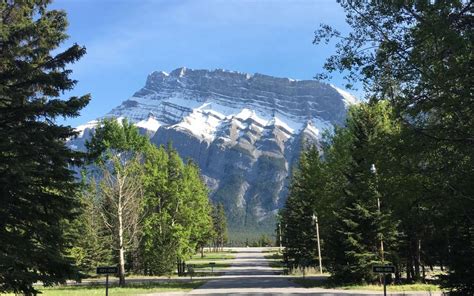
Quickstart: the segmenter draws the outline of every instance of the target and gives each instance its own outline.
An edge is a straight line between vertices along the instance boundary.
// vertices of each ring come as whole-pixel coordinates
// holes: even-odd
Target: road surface
[[[244,296],[256,295],[260,296],[275,295],[281,296],[286,295],[298,295],[337,296],[358,295],[362,296],[375,295],[383,295],[383,293],[368,291],[352,291],[317,288],[303,288],[290,281],[289,278],[278,274],[276,269],[272,269],[264,257],[264,248],[233,248],[238,252],[234,254],[236,258],[232,260],[231,266],[225,269],[224,275],[210,280],[202,286],[187,293],[152,294],[157,295],[208,295],[212,296],[233,295]],[[421,293],[396,292],[387,294],[392,296],[399,295],[441,295],[441,293]]]

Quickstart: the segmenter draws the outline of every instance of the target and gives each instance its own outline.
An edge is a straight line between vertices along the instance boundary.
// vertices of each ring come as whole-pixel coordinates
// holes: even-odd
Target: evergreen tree
[[[313,217],[323,213],[322,203],[323,193],[325,189],[325,179],[323,175],[322,166],[318,150],[315,146],[311,146],[301,154],[298,165],[292,178],[288,199],[282,212],[283,238],[285,248],[284,253],[284,258],[289,268],[305,268],[310,265],[314,265],[318,262],[317,241],[316,230]]]
[[[337,53],[329,58],[325,67],[327,71],[346,71],[350,83],[362,80],[369,94],[378,99],[389,99],[394,106],[403,127],[409,131],[397,147],[414,148],[418,150],[406,150],[410,163],[408,179],[398,175],[400,187],[409,183],[418,190],[418,196],[410,195],[416,206],[417,216],[425,218],[430,225],[424,228],[412,227],[409,217],[403,225],[411,245],[407,257],[407,266],[420,267],[422,245],[427,245],[429,240],[422,244],[422,240],[436,237],[428,233],[439,224],[444,238],[439,245],[445,248],[435,252],[446,255],[439,257],[449,269],[444,286],[461,295],[471,294],[474,289],[472,277],[473,256],[468,256],[474,249],[472,238],[474,209],[473,175],[474,167],[473,138],[474,122],[472,96],[472,61],[473,43],[472,1],[455,0],[451,1],[395,1],[372,3],[360,1],[339,1],[347,14],[347,21],[353,30],[347,37],[329,26],[324,25],[316,32],[315,43],[335,37],[339,38]],[[419,278],[419,270],[408,271],[415,278]]]
[[[345,174],[346,181],[343,187],[342,208],[335,213],[338,221],[335,225],[335,231],[332,236],[333,248],[331,254],[333,278],[340,282],[371,282],[375,279],[371,271],[372,265],[379,263],[386,263],[389,255],[389,250],[394,248],[397,235],[397,224],[392,218],[386,207],[380,207],[384,200],[379,191],[376,172],[370,170],[375,168],[376,154],[373,150],[373,143],[382,129],[383,121],[383,111],[374,104],[363,104],[351,110],[348,126],[353,138],[350,149],[351,158]]]
[[[70,226],[70,230],[74,239],[72,247],[67,251],[75,259],[75,264],[82,273],[95,273],[95,267],[112,264],[112,254],[111,250],[112,242],[112,237],[107,231],[101,219],[101,214],[98,210],[100,207],[97,199],[98,195],[96,183],[93,181],[89,184],[83,184],[84,188],[80,197],[82,211],[80,215]]]
[[[214,248],[216,252],[222,249],[227,242],[228,238],[227,227],[227,220],[223,203],[218,203],[217,206],[213,206],[212,215],[214,237],[213,242],[214,240]]]
[[[0,228],[0,292],[10,291],[29,295],[38,293],[33,287],[34,282],[41,282],[45,285],[60,283],[73,276],[76,272],[71,265],[72,261],[65,256],[65,249],[69,246],[64,233],[66,224],[76,216],[78,186],[70,166],[77,163],[82,156],[65,147],[65,141],[76,134],[71,127],[57,124],[56,117],[76,117],[89,100],[89,96],[75,97],[65,100],[58,99],[61,93],[72,89],[77,82],[69,78],[71,70],[65,69],[67,65],[76,61],[85,54],[85,48],[75,45],[62,52],[52,54],[67,38],[66,32],[67,22],[65,12],[56,10],[46,10],[50,0],[38,1],[1,1],[0,6],[0,136]]]

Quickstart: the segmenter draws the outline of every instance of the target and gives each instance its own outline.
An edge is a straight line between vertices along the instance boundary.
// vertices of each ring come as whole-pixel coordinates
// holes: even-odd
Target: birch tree
[[[113,236],[114,248],[118,254],[119,268],[119,283],[122,287],[125,283],[125,255],[131,248],[136,246],[140,236],[140,228],[142,217],[141,203],[143,195],[141,181],[140,156],[135,156],[129,160],[121,160],[119,155],[113,155],[110,164],[102,166],[101,170],[102,176],[99,186],[99,192],[101,199],[99,204],[100,208],[100,213],[107,228]]]
[[[105,225],[113,237],[113,247],[118,256],[120,286],[125,284],[125,260],[127,252],[138,247],[143,213],[141,206],[143,197],[142,174],[143,152],[150,144],[147,138],[139,134],[138,129],[126,120],[119,122],[115,119],[105,119],[100,123],[91,139],[86,144],[90,158],[98,169],[96,176],[98,180],[98,208]]]

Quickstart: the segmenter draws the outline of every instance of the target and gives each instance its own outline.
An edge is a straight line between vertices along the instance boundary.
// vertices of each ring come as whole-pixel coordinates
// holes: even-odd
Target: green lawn
[[[199,277],[200,276],[205,276],[218,275],[222,273],[222,269],[229,267],[231,266],[230,260],[235,258],[235,255],[233,255],[229,252],[224,251],[224,252],[204,252],[204,258],[202,258],[200,253],[194,255],[191,260],[187,261],[186,263],[194,266],[194,272],[193,276]],[[216,263],[212,268],[210,264],[212,262]],[[210,271],[214,270],[214,272]]]
[[[228,252],[220,252],[216,253],[204,253],[204,258],[201,258],[201,254],[197,254],[193,255],[192,260],[208,260],[206,261],[213,260],[225,260],[234,259],[235,257],[236,256]]]
[[[181,291],[189,291],[202,285],[205,281],[173,281],[175,282],[157,283],[146,283],[140,284],[136,283],[130,284],[123,288],[118,287],[115,285],[109,288],[109,296],[124,296],[141,295],[158,292]],[[63,286],[43,288],[38,289],[43,293],[40,295],[51,296],[90,296],[98,295],[102,296],[105,295],[105,285],[89,285],[85,286]],[[3,295],[13,296],[15,294],[0,294]]]
[[[264,258],[268,260],[270,267],[277,269],[281,269],[285,267],[285,266],[282,260],[283,260],[283,257],[281,253],[269,253],[269,254],[264,256]]]
[[[383,291],[383,285],[347,285],[343,286],[335,285],[330,283],[326,280],[322,279],[304,279],[300,278],[298,279],[292,279],[292,281],[306,288],[318,287],[348,290],[360,290],[379,291]],[[431,284],[404,284],[400,285],[387,285],[387,291],[393,292],[414,291],[441,291],[439,286]]]

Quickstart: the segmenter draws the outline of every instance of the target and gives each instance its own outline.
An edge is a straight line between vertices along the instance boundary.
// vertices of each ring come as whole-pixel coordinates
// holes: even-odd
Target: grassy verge
[[[204,262],[200,261],[196,262],[194,261],[190,261],[186,263],[194,265],[194,269],[207,269],[211,270],[212,269],[210,264],[209,263],[211,262]],[[217,269],[230,267],[231,264],[230,263],[222,262],[218,262],[220,261],[214,263],[216,264],[213,266],[214,270]]]
[[[330,282],[324,279],[301,279],[294,279],[290,280],[297,284],[306,288],[320,287],[321,288],[328,288],[346,290],[358,290],[379,291],[383,291],[383,285],[337,285]],[[393,292],[414,291],[443,291],[437,285],[431,284],[403,284],[399,285],[387,285],[387,291]]]
[[[129,284],[125,287],[121,288],[116,285],[109,286],[109,295],[125,296],[140,295],[159,292],[182,291],[189,291],[202,285],[205,281],[174,281],[176,282],[154,283],[137,283]],[[59,286],[55,287],[39,288],[42,293],[41,295],[50,296],[86,296],[105,295],[105,285],[88,285],[86,286]],[[1,295],[12,296],[15,294],[0,294]]]
[[[264,258],[268,260],[269,266],[276,269],[281,269],[285,267],[285,266],[282,260],[283,260],[283,257],[281,253],[269,253],[269,254],[264,256]]]
[[[192,259],[186,262],[189,265],[194,265],[194,270],[193,277],[214,276],[223,274],[222,270],[231,266],[230,259],[234,259],[236,257],[226,252],[220,252],[216,253],[203,253],[205,254],[204,258],[201,258],[200,254],[197,254],[192,257]],[[212,261],[214,264],[212,267],[210,264]]]
[[[225,260],[234,259],[235,257],[235,255],[230,254],[232,253],[224,252],[221,252],[217,253],[204,253],[204,257],[202,258],[201,259],[201,254],[197,254],[193,255],[192,260]]]

